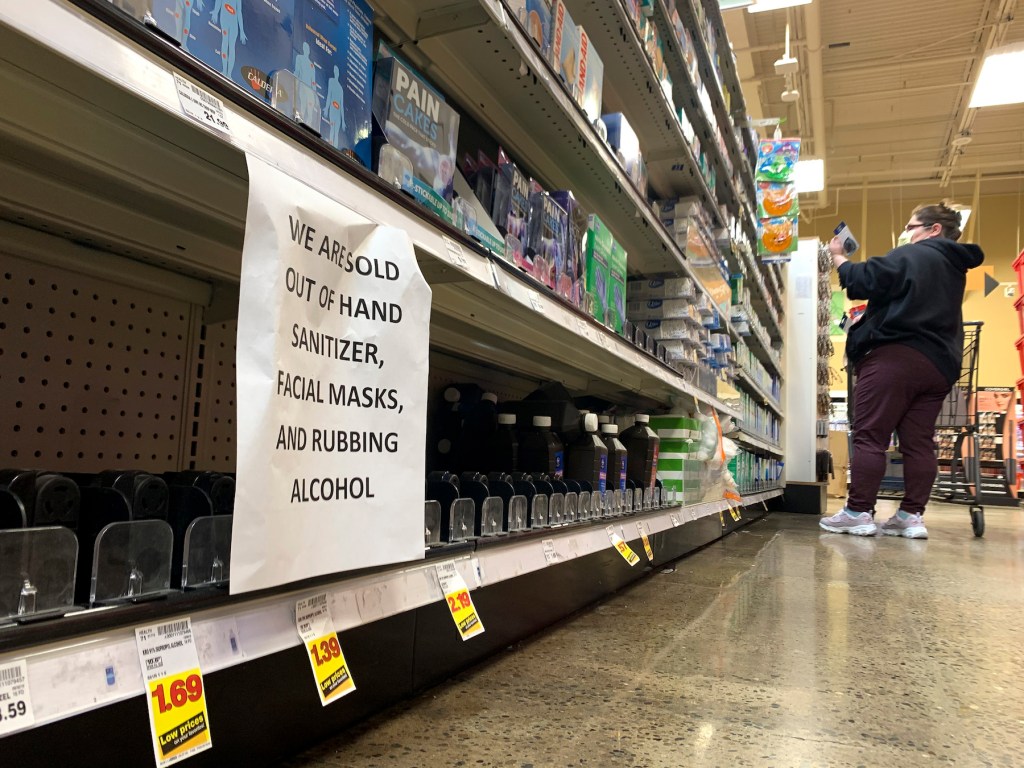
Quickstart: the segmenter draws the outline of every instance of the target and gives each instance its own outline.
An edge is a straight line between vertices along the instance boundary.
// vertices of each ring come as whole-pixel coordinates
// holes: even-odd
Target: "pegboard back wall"
[[[192,442],[188,468],[233,473],[236,469],[236,350],[237,320],[207,325],[201,330],[197,360],[193,411]]]
[[[200,311],[194,305],[14,256],[0,243],[0,399],[5,405],[0,411],[0,466],[15,468],[91,472],[113,469],[177,470],[186,466],[191,440],[191,380],[194,345]]]

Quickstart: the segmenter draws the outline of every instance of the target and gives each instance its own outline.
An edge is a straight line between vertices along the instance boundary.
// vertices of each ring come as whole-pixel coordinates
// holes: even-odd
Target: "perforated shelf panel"
[[[0,249],[0,401],[0,434],[5,440],[0,452],[0,465],[28,469],[37,468],[90,472],[116,468],[162,471],[181,468],[189,435],[184,427],[191,402],[188,391],[192,344],[198,329],[198,312],[194,305],[17,257]]]
[[[194,456],[189,457],[191,468],[224,472],[234,472],[236,467],[235,454],[236,442],[236,348],[237,320],[204,326],[204,338],[200,339],[196,376],[196,395],[194,414],[198,412],[198,418],[194,418],[193,434]]]

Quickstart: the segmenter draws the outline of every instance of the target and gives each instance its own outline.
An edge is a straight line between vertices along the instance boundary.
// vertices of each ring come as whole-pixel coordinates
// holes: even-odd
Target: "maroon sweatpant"
[[[937,465],[933,435],[936,421],[951,385],[926,356],[905,345],[891,344],[875,348],[857,365],[854,392],[853,450],[847,509],[854,512],[873,511],[886,466],[885,454],[894,431],[898,433],[900,449],[903,455],[904,495],[900,508],[909,514],[923,514],[937,473]]]

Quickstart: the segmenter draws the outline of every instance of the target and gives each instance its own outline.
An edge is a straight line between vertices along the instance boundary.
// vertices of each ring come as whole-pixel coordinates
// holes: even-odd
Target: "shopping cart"
[[[936,443],[939,465],[939,471],[931,496],[948,502],[966,504],[969,508],[973,532],[977,538],[983,536],[985,528],[984,511],[982,504],[982,479],[976,401],[978,386],[978,367],[982,322],[973,321],[963,323],[964,340],[962,364],[960,374],[945,402],[936,424]]]
[[[961,371],[944,404],[936,423],[936,446],[939,470],[931,496],[948,502],[968,505],[973,531],[976,537],[983,536],[985,527],[982,488],[977,413],[974,402],[978,387],[978,367],[982,321],[963,322],[964,343]],[[853,454],[852,427],[855,423],[854,401],[855,377],[853,366],[848,365],[848,418],[851,426],[850,443],[851,461]],[[887,475],[880,489],[880,493],[903,491],[901,479]],[[898,434],[894,434],[893,442],[898,456]]]

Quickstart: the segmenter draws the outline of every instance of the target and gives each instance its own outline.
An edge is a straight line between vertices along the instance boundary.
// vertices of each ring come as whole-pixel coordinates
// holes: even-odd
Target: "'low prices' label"
[[[638,563],[640,558],[636,555],[621,536],[615,531],[613,526],[608,526],[606,530],[612,545],[622,556],[630,566],[634,566]]]
[[[296,602],[296,624],[298,632],[305,644],[323,707],[354,691],[356,687],[338,640],[329,611],[326,592]]]
[[[454,561],[447,561],[436,566],[436,571],[440,586],[456,626],[461,636],[464,641],[484,632],[484,627],[473,604],[468,588],[456,567]]]
[[[137,647],[149,698],[149,712],[157,766],[163,766],[172,764],[212,747],[208,713],[205,698],[203,680],[189,617],[182,619],[136,629]]]

